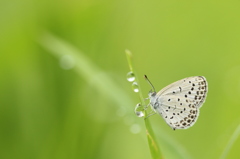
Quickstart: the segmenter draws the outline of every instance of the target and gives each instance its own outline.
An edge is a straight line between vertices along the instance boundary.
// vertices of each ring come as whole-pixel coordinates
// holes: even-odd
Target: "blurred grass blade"
[[[153,132],[152,128],[148,119],[145,120],[146,132],[148,140],[148,142],[152,158],[155,159],[161,159],[163,158],[159,147],[156,141],[156,139]]]
[[[96,66],[92,61],[85,56],[85,54],[65,41],[49,33],[45,33],[41,38],[39,41],[40,45],[42,46],[52,54],[61,60],[61,56],[62,57],[66,55],[70,56],[74,61],[75,67],[74,65],[73,69],[90,84],[94,86],[93,87],[101,92],[106,94],[109,98],[116,102],[119,106],[123,108],[124,107],[125,111],[127,108],[130,113],[132,108],[125,105],[134,105],[132,101],[127,95],[123,89],[103,71]]]
[[[169,159],[191,159],[193,158],[185,148],[182,144],[182,143],[177,142],[173,137],[169,136],[169,134],[164,131],[159,127],[157,127],[153,130],[155,130],[156,134],[160,134],[158,140],[159,144],[160,142],[162,146],[161,149],[164,153],[164,158]]]
[[[220,158],[221,159],[225,159],[227,156],[229,152],[235,141],[236,141],[240,134],[240,123],[237,128],[235,130],[230,139],[223,152]]]
[[[155,137],[150,123],[148,117],[146,120],[145,118],[146,133],[148,141],[148,143],[152,158],[155,159],[161,159],[163,158],[159,147],[157,143],[157,141]],[[132,62],[132,53],[128,50],[126,50],[126,54],[130,70],[131,71],[135,74],[136,82],[138,83],[139,87],[139,92],[138,92],[141,102],[141,104],[145,106],[145,101],[142,95],[141,89],[139,84],[138,79],[134,70]],[[146,109],[145,112],[145,116],[148,116],[148,113]]]

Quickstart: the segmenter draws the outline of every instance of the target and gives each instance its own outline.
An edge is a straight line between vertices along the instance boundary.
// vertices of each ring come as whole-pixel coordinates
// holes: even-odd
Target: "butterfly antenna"
[[[151,86],[154,91],[155,92],[156,92],[154,87],[146,75],[144,75],[144,77]]]

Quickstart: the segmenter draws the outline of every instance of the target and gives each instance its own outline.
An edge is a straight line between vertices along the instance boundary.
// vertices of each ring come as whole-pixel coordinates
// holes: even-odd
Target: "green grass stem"
[[[148,141],[148,143],[152,158],[155,159],[161,159],[163,158],[159,147],[150,123],[149,118],[147,118],[143,121],[145,121],[146,133]],[[126,50],[126,54],[130,70],[131,71],[135,74],[136,79],[134,80],[138,83],[139,87],[139,92],[138,92],[140,100],[141,100],[141,104],[144,106],[146,106],[145,101],[142,94],[140,85],[139,84],[138,79],[135,72],[134,71],[132,62],[133,58],[132,53],[128,50]],[[148,112],[149,111],[145,110],[145,117],[148,116]]]

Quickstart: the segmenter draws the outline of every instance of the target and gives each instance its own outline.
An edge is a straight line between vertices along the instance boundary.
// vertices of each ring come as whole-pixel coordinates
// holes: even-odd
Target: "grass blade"
[[[146,120],[145,118],[146,133],[148,141],[148,143],[152,158],[155,159],[161,159],[163,158],[159,147],[157,143],[157,141],[155,137],[150,123],[148,118]],[[132,53],[128,50],[126,50],[126,54],[130,70],[132,72],[136,75],[136,73],[134,71],[132,63]],[[146,105],[143,97],[142,94],[140,86],[139,87],[139,94],[138,92],[140,99],[140,100],[143,106],[145,106]],[[148,113],[146,109],[144,113],[146,117],[147,116],[148,116]],[[136,79],[135,81],[139,84],[137,77],[135,77]]]
[[[87,58],[83,52],[61,39],[49,33],[45,33],[41,38],[39,41],[39,44],[59,59],[65,55],[71,56],[74,61],[75,65],[76,66],[72,68],[90,84],[96,89],[105,94],[110,98],[117,103],[117,106],[125,110],[129,110],[126,112],[132,112],[131,108],[125,106],[127,102],[129,106],[130,105],[134,105],[134,104],[130,98],[129,98],[124,90],[116,84],[114,80],[109,77],[106,73],[94,64],[91,60]],[[114,93],[111,92],[116,92]]]
[[[229,152],[235,141],[236,141],[240,134],[240,123],[237,128],[235,130],[230,139],[223,152],[220,158],[221,159],[225,159],[227,156]]]

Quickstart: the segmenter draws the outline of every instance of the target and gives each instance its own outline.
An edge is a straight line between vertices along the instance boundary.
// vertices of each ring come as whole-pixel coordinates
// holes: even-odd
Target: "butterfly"
[[[148,95],[150,100],[149,106],[150,105],[154,113],[150,114],[151,115],[158,113],[173,130],[180,129],[186,129],[192,126],[196,123],[198,116],[199,116],[200,108],[203,104],[205,102],[208,90],[208,84],[205,77],[201,76],[196,76],[185,78],[181,80],[175,82],[167,86],[161,90],[157,93],[151,82],[149,80],[145,74],[145,78],[151,86],[153,90],[150,91]]]

